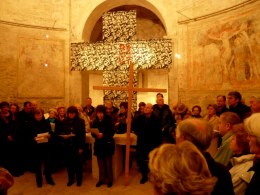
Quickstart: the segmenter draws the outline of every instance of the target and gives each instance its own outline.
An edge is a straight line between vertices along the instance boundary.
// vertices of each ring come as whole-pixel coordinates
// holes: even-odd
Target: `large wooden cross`
[[[130,138],[131,128],[132,104],[133,94],[135,91],[142,92],[160,92],[165,93],[168,91],[165,89],[145,88],[138,88],[134,87],[134,82],[133,84],[134,78],[134,68],[132,61],[127,57],[131,56],[131,49],[130,45],[125,44],[125,45],[122,44],[120,48],[124,50],[124,52],[119,52],[126,54],[120,59],[123,60],[119,63],[128,63],[129,65],[129,75],[128,86],[93,86],[93,89],[100,90],[111,90],[126,91],[128,94],[128,103],[127,124],[127,130],[126,145],[125,166],[125,185],[129,185],[129,170],[130,150]]]

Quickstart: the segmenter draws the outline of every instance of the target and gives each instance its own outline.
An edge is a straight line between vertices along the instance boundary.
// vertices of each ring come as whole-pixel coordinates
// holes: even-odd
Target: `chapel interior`
[[[183,102],[190,107],[195,104],[204,106],[213,101],[218,94],[226,94],[231,90],[239,90],[246,101],[251,96],[259,91],[258,72],[252,73],[251,64],[259,69],[259,22],[258,17],[259,1],[230,0],[225,2],[209,1],[166,1],[162,2],[141,0],[137,1],[132,0],[126,1],[115,0],[111,1],[82,1],[50,0],[45,2],[37,1],[14,2],[6,0],[1,2],[0,24],[1,32],[1,90],[0,97],[2,101],[16,102],[20,105],[26,100],[35,98],[46,111],[60,103],[67,105],[75,103],[84,104],[85,97],[93,97],[93,105],[97,105],[103,102],[103,91],[93,90],[93,85],[103,85],[102,70],[76,71],[71,71],[70,44],[82,42],[94,43],[102,41],[102,15],[107,12],[137,10],[135,40],[172,39],[172,62],[167,69],[147,69],[138,71],[138,87],[166,88],[165,101],[170,106],[177,102]],[[155,103],[154,93],[137,93],[137,101],[142,101]],[[232,69],[228,81],[224,81],[221,67],[224,63],[231,64]],[[241,35],[242,27],[246,33],[246,37]],[[229,39],[229,45],[226,45],[225,38]],[[226,55],[231,49],[231,56]],[[240,55],[241,51],[246,54]]]
[[[217,95],[227,95],[229,91],[240,91],[247,105],[251,96],[260,93],[260,0],[228,0],[224,1],[210,0],[84,0],[72,0],[22,0],[0,0],[0,73],[0,101],[15,102],[21,107],[26,100],[36,100],[45,111],[58,105],[70,105],[78,103],[84,106],[87,97],[91,97],[94,106],[104,103],[104,92],[100,90],[94,90],[93,86],[103,86],[104,70],[73,70],[71,63],[72,54],[71,50],[72,44],[85,42],[91,44],[103,42],[102,33],[102,17],[104,13],[136,10],[136,33],[132,40],[142,40],[147,41],[168,39],[171,43],[171,62],[167,68],[153,69],[137,69],[137,86],[141,88],[160,88],[168,90],[164,95],[165,103],[171,107],[178,102],[182,102],[190,108],[194,105],[201,105],[203,114],[205,114],[208,103],[215,103]],[[101,189],[101,191],[96,191],[93,180],[89,179],[87,186],[92,189],[93,194],[151,194],[152,188],[150,184],[139,186],[137,173],[132,172],[133,176],[129,186],[124,186],[122,182],[118,182],[113,190]],[[10,194],[32,194],[37,187],[28,185],[33,176],[28,174],[23,178],[17,178],[17,184],[10,190]],[[156,92],[137,92],[137,102],[141,101],[155,103]],[[61,184],[57,193],[49,186],[43,191],[38,190],[37,194],[72,194],[76,187],[69,191]],[[57,178],[66,182],[66,175],[63,171]],[[224,74],[223,67],[228,67],[228,75]],[[79,194],[85,194],[85,190],[80,190]],[[87,176],[92,177],[87,170]]]

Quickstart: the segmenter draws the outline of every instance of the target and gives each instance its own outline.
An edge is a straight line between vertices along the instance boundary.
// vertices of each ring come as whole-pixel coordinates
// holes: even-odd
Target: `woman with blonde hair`
[[[235,154],[230,160],[230,166],[232,166],[229,171],[232,177],[232,181],[235,194],[238,195],[243,195],[245,192],[246,187],[247,189],[248,184],[252,177],[252,173],[250,170],[248,173],[249,167],[250,169],[253,165],[254,154],[250,154],[249,142],[247,138],[249,134],[245,131],[243,123],[239,123],[234,125],[233,128],[234,135],[232,137],[230,141],[230,148],[234,153]]]
[[[154,187],[156,194],[193,194],[202,195],[211,194],[215,185],[217,178],[211,176],[207,163],[205,159],[201,153],[192,143],[188,141],[184,141],[178,145],[170,144],[164,144],[150,152],[149,157],[150,180]]]

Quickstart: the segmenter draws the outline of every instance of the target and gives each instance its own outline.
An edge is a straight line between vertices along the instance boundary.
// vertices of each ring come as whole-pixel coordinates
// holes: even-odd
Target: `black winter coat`
[[[108,115],[104,115],[104,119],[101,121],[100,121],[97,116],[93,123],[92,128],[98,128],[100,133],[103,133],[103,137],[99,139],[97,138],[95,134],[93,134],[91,135],[95,138],[94,149],[94,155],[101,157],[111,156],[114,154],[115,146],[114,138],[113,137],[115,133],[113,124],[112,119],[112,117]]]
[[[41,121],[38,121],[34,119],[31,122],[30,129],[28,129],[29,132],[31,136],[30,138],[33,144],[31,149],[34,154],[34,156],[33,157],[37,159],[46,159],[50,157],[50,153],[51,149],[50,146],[49,141],[44,143],[37,143],[34,138],[37,137],[37,134],[45,133],[49,133],[52,137],[52,133],[50,125],[48,121],[43,118],[42,119]]]
[[[237,103],[239,104],[235,107],[231,107],[230,105],[229,110],[231,112],[233,112],[239,115],[240,119],[242,120],[249,116],[250,115],[250,111],[251,111],[250,107],[248,107],[248,106],[241,103]]]
[[[86,136],[85,125],[85,121],[82,119],[78,117],[76,117],[72,119],[68,118],[64,119],[62,127],[57,129],[56,130],[55,134],[58,135],[68,135],[73,134],[76,135],[69,138],[70,139],[63,140],[66,145],[70,145],[75,148],[78,149],[83,149],[85,144]]]
[[[248,170],[249,171],[253,171],[255,172],[245,192],[245,195],[259,195],[260,193],[260,186],[259,188],[260,182],[260,159],[256,159],[254,162],[253,167]]]
[[[225,166],[217,162],[213,159],[209,153],[205,152],[203,154],[206,160],[210,171],[212,175],[213,176],[217,177],[218,180],[216,184],[212,193],[210,194],[215,195],[234,195],[233,184],[232,182],[231,175]]]
[[[147,159],[148,157],[149,152],[160,145],[162,141],[162,134],[159,117],[158,119],[153,113],[150,117],[146,117],[145,115],[140,115],[136,120],[133,125],[133,129],[135,130],[135,134],[137,135],[137,154],[138,158],[143,158]]]

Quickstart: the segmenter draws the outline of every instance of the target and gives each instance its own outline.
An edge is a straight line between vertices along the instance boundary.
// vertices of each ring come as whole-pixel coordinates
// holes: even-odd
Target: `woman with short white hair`
[[[260,194],[260,186],[259,188],[260,180],[260,113],[254,113],[256,114],[252,114],[249,118],[246,119],[244,123],[246,131],[248,132],[248,137],[250,149],[250,152],[255,154],[255,157],[253,165],[249,170],[250,171],[254,171],[254,174],[246,190],[245,195],[247,195]]]

